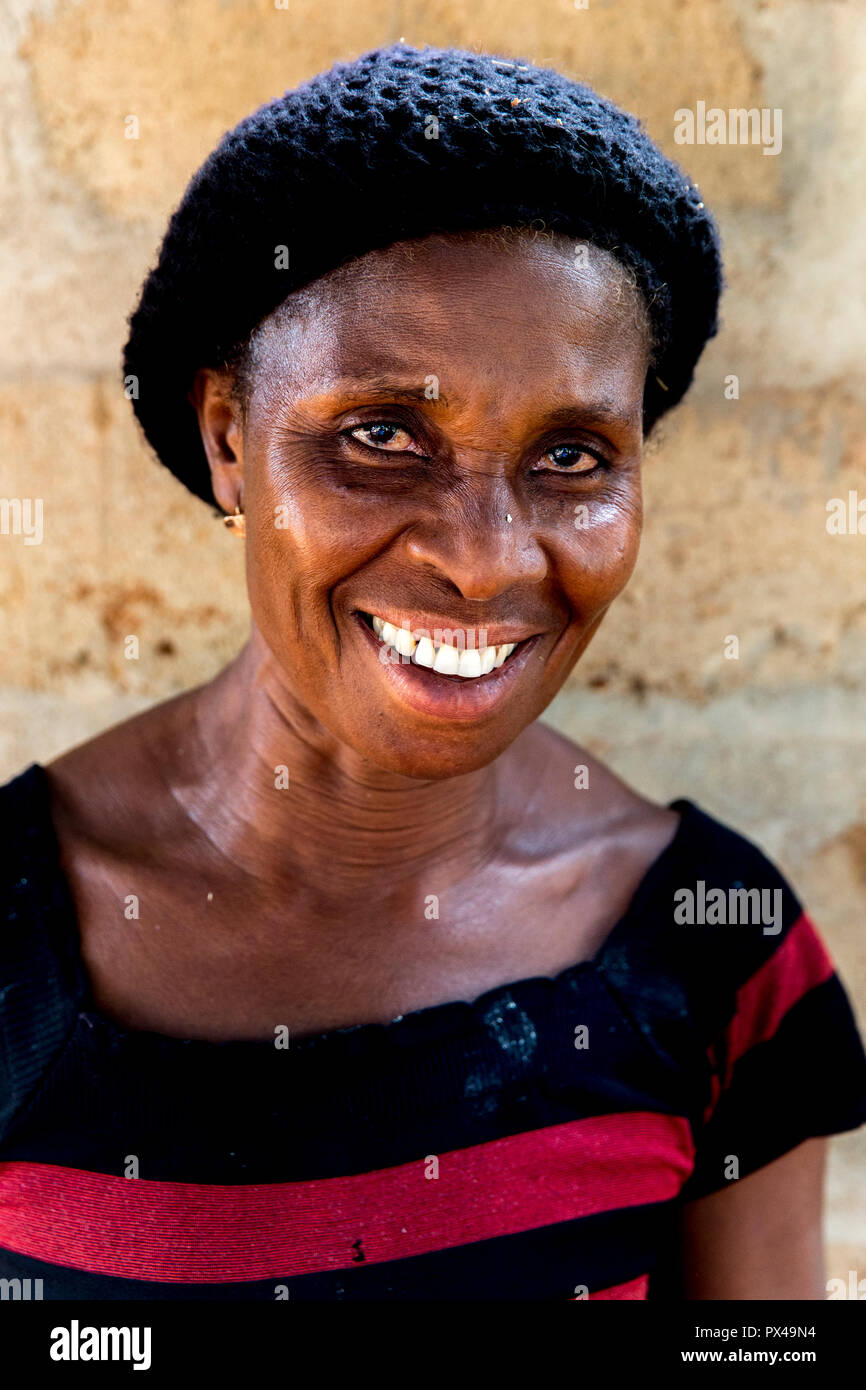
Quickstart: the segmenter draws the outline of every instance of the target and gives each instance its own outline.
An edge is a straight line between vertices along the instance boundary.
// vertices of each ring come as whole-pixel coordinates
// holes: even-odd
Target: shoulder
[[[640,795],[584,749],[543,725],[525,745],[522,769],[515,776],[515,832],[522,844],[552,844],[561,883],[584,875],[581,914],[597,899],[599,922],[608,924],[596,958],[601,975],[630,1011],[653,1046],[690,1049],[705,1045],[736,1017],[749,1017],[759,1033],[774,1010],[790,1005],[831,978],[834,969],[825,944],[809,919],[789,878],[757,842],[686,797],[663,806]],[[586,893],[587,876],[596,892]]]
[[[537,890],[531,904],[534,919],[545,922],[545,931],[556,931],[564,958],[592,958],[626,911],[648,873],[676,835],[680,818],[674,810],[640,795],[588,751],[546,725],[535,724],[513,746],[501,780],[508,806],[505,827],[499,841],[499,852],[511,869],[519,867],[525,889],[534,881]]]
[[[9,924],[19,921],[18,900],[25,904],[32,924],[36,918],[55,921],[70,909],[68,873],[88,847],[143,842],[147,825],[165,814],[171,802],[165,779],[166,760],[186,697],[180,697],[144,712],[95,736],[46,764],[34,762],[0,787],[0,832],[4,849],[0,859],[0,903],[7,928],[5,958],[9,959]]]
[[[684,796],[665,805],[643,796],[592,754],[552,728],[538,724],[523,752],[521,808],[529,805],[533,786],[544,785],[545,795],[534,800],[550,834],[588,845],[616,844],[644,859],[650,874],[641,889],[644,905],[651,908],[643,935],[649,949],[697,956],[719,950],[737,974],[766,958],[793,927],[803,910],[794,888],[780,868],[755,841]],[[699,929],[739,925],[757,927],[738,934]]]
[[[70,1038],[87,992],[76,892],[92,870],[100,875],[119,847],[141,846],[158,816],[167,817],[171,807],[155,749],[168,746],[166,710],[174,701],[107,731],[44,766],[35,762],[0,787],[0,833],[3,849],[0,859],[0,1133],[26,1101]]]
[[[58,849],[50,818],[47,783],[42,766],[35,763],[0,787],[0,830],[5,848],[0,865],[0,1132],[4,1131],[44,1076],[74,1028],[83,988],[72,907],[59,866]]]
[[[0,859],[0,902],[7,931],[18,919],[16,900],[30,897],[35,887],[49,890],[56,866],[56,849],[48,806],[48,790],[45,768],[35,761],[0,787],[0,830],[4,851]]]
[[[72,856],[75,846],[86,844],[133,843],[145,837],[146,827],[152,823],[157,834],[161,818],[173,809],[169,788],[171,767],[182,759],[194,724],[194,707],[197,691],[193,690],[161,702],[81,743],[45,765],[53,821],[65,853]]]
[[[635,851],[648,853],[650,858],[674,836],[679,816],[671,808],[640,794],[591,752],[548,725],[536,721],[516,744],[512,778],[514,803],[519,810],[519,824],[532,834],[539,829],[553,844],[560,838],[570,844],[584,845],[617,839],[624,844],[632,841]]]
[[[623,988],[629,970],[652,982],[638,991],[638,1013],[686,1070],[706,1060],[710,1084],[697,1125],[698,1149],[694,1171],[682,1195],[687,1200],[729,1186],[731,1177],[744,1177],[809,1139],[857,1128],[866,1120],[866,1055],[852,1007],[828,946],[785,873],[757,843],[690,802],[682,802],[684,829],[659,888],[657,927],[610,962],[611,976]]]
[[[784,1015],[810,993],[835,978],[833,963],[825,942],[809,918],[791,880],[758,843],[686,798],[671,803],[680,815],[680,827],[669,848],[648,879],[629,931],[611,942],[601,964],[608,981],[637,1001],[637,1011],[656,1024],[663,1015],[675,1015],[704,1045],[727,1028],[748,1026],[752,1043],[779,1023]]]

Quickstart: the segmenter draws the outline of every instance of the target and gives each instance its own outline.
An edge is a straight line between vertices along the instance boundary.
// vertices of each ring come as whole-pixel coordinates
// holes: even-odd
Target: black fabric
[[[709,1121],[701,1128],[694,1170],[682,1191],[682,1200],[690,1200],[729,1185],[728,1170],[732,1156],[737,1160],[739,1176],[745,1176],[792,1149],[806,1137],[820,1136],[857,1128],[866,1120],[863,1097],[866,1086],[866,1072],[857,1042],[857,1029],[849,1001],[837,975],[832,976],[793,1005],[770,1040],[756,1045],[735,1063],[731,1083],[722,1093]]]
[[[94,1011],[82,968],[75,916],[60,864],[45,771],[37,763],[0,789],[0,1077],[0,1243],[2,1247],[4,1165],[39,1164],[117,1176],[127,1154],[139,1155],[142,1179],[163,1183],[233,1185],[300,1183],[372,1173],[576,1121],[624,1120],[643,1115],[673,1117],[691,1136],[692,1160],[675,1200],[622,1208],[395,1261],[371,1262],[358,1277],[332,1270],[286,1278],[293,1297],[478,1297],[569,1297],[576,1282],[600,1291],[649,1274],[649,1297],[674,1297],[673,1211],[682,1202],[728,1186],[732,1153],[742,1178],[811,1137],[855,1128],[866,1120],[866,1058],[847,997],[790,885],[757,847],[686,800],[673,802],[681,817],[678,833],[647,872],[626,912],[594,959],[577,963],[555,977],[515,980],[470,1002],[456,1001],[413,1012],[387,1025],[369,1024],[293,1039],[285,1052],[265,1041],[208,1043],[122,1029]],[[672,916],[676,893],[699,880],[713,887],[759,887],[782,894],[779,932],[756,925],[677,925]],[[122,1297],[195,1297],[191,1286],[162,1284],[71,1270],[0,1249],[0,1278],[38,1278],[51,1265],[51,1297]],[[274,1280],[251,1281],[238,1297],[274,1297]],[[200,1297],[230,1297],[228,1284],[197,1285]],[[578,1025],[589,1028],[589,1048],[573,1046]]]
[[[84,979],[78,958],[71,903],[63,876],[59,872],[56,841],[48,814],[47,792],[42,772],[35,764],[0,790],[0,978],[0,1135],[59,1056],[73,1028],[84,991]]]

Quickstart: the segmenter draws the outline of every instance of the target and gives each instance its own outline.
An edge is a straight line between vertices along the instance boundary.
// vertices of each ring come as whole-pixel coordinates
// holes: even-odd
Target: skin
[[[566,679],[634,569],[641,528],[642,398],[651,347],[643,304],[616,261],[594,248],[581,265],[571,243],[525,236],[504,243],[477,235],[427,239],[373,253],[291,296],[255,335],[245,392],[229,371],[201,370],[192,391],[218,502],[228,514],[243,506],[251,632],[243,651],[216,679],[98,737],[49,765],[53,812],[95,1005],[124,1026],[201,1039],[271,1038],[278,1022],[300,1035],[393,1017],[535,975],[551,975],[595,954],[677,827],[677,814],[637,795],[588,753],[536,721]],[[821,1298],[819,1152],[810,1143],[721,1193],[691,1204],[684,1229],[684,1297],[738,1297],[760,1285],[766,1297]],[[359,610],[460,630],[512,629],[527,641],[511,671],[480,696],[469,685],[384,666]],[[788,1230],[790,1184],[803,1188],[798,1223]],[[129,893],[139,897],[141,919],[131,931],[122,909]],[[589,790],[573,788],[578,763],[589,767]],[[274,788],[278,767],[289,768],[290,789]],[[424,914],[431,893],[439,897],[439,919]]]

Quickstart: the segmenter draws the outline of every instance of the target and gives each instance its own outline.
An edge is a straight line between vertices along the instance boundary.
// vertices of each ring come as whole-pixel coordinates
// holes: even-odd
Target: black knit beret
[[[717,229],[692,180],[653,144],[637,120],[586,86],[526,62],[457,50],[416,49],[401,42],[338,65],[260,108],[226,135],[191,181],[170,222],[156,264],[143,286],[124,353],[124,377],[136,379],[127,391],[147,438],[163,463],[193,492],[213,505],[209,472],[189,391],[196,369],[232,361],[257,324],[295,290],[367,251],[426,234],[508,226],[539,225],[610,250],[632,269],[648,305],[656,351],[643,402],[646,428],[684,396],[705,343],[716,331],[722,276]]]

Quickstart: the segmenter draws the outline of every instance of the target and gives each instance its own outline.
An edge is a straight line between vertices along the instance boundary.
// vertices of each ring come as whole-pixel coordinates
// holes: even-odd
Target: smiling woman
[[[245,548],[251,636],[235,660],[212,680],[16,778],[0,791],[6,858],[0,980],[6,1085],[0,1101],[0,1274],[43,1281],[44,1297],[403,1299],[821,1298],[821,1137],[866,1119],[866,1061],[841,982],[793,890],[759,849],[685,799],[659,806],[630,789],[589,753],[538,723],[633,572],[642,524],[640,467],[646,433],[683,395],[715,322],[721,275],[715,226],[688,177],[659,153],[634,120],[583,86],[525,63],[397,45],[340,66],[258,111],[227,136],[189,185],[132,317],[124,369],[139,420],[162,463],[225,518]],[[750,906],[745,921],[684,923],[677,905],[708,888]]]
[[[496,758],[548,705],[634,566],[639,534],[643,394],[650,348],[649,329],[638,293],[611,254],[569,242],[531,233],[502,239],[467,233],[387,248],[324,276],[287,300],[258,327],[239,373],[204,368],[197,373],[194,398],[215,496],[227,513],[243,503],[251,599],[257,628],[281,667],[292,669],[294,688],[305,709],[373,764],[416,779],[466,773]],[[379,661],[373,618],[404,631],[402,662]],[[496,653],[486,674],[466,657],[465,679],[459,675],[460,652],[477,650],[475,630],[483,627]],[[573,526],[578,503],[590,513],[587,527]],[[431,396],[421,384],[432,375],[439,387]],[[365,371],[378,373],[372,398]]]

